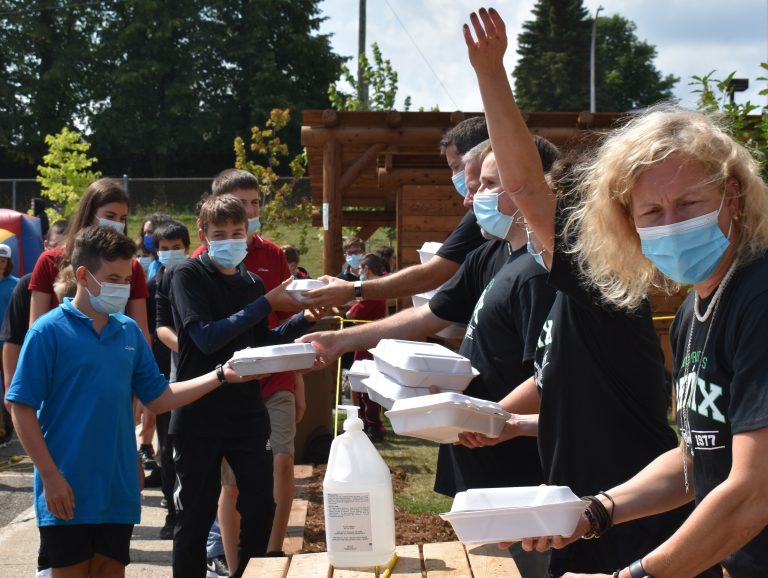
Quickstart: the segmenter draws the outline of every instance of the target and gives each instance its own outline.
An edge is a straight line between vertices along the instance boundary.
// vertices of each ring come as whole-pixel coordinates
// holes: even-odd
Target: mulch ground
[[[410,514],[403,508],[395,506],[396,545],[404,545],[456,541],[457,538],[450,524],[442,519],[437,515],[429,513]],[[308,488],[308,499],[309,503],[304,533],[304,547],[301,553],[320,552],[326,551],[322,482],[325,476],[326,466],[322,465],[313,469],[312,479]],[[393,489],[397,493],[402,492],[407,486],[407,474],[403,469],[390,467]]]

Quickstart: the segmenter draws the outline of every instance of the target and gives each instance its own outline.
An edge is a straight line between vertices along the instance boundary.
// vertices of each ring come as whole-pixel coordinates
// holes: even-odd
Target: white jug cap
[[[360,408],[358,406],[350,405],[339,405],[337,409],[346,411],[347,417],[343,425],[344,431],[363,431],[364,427],[363,420],[359,418],[358,413]]]

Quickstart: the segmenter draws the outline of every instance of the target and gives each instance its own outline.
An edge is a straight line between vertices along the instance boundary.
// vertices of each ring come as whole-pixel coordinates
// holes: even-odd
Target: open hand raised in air
[[[478,75],[495,75],[504,71],[503,59],[508,43],[505,24],[499,14],[492,8],[488,9],[482,8],[477,12],[470,15],[470,21],[478,40],[474,40],[470,26],[465,23],[463,27],[463,35],[468,48],[470,62]]]

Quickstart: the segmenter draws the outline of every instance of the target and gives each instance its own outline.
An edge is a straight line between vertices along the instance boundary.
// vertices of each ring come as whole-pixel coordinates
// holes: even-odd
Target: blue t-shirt
[[[146,405],[162,394],[168,383],[161,373],[139,328],[133,320],[120,314],[112,314],[100,337],[93,328],[92,320],[76,309],[68,297],[63,304],[38,319],[30,329],[21,350],[18,366],[6,398],[35,408],[48,449],[59,470],[73,490],[75,500],[74,519],[67,521],[57,518],[46,508],[42,481],[36,468],[34,482],[35,504],[38,526],[115,523],[139,524],[141,511],[135,431],[133,419],[131,392]]]
[[[0,280],[0,317],[4,317],[6,311],[10,301],[13,291],[19,280],[19,278],[10,275]],[[3,342],[0,340],[0,350],[3,346]]]

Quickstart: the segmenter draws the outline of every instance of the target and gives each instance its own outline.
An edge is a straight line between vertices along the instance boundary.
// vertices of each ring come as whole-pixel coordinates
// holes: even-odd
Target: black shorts
[[[66,568],[90,560],[96,553],[117,561],[126,566],[130,564],[130,543],[134,525],[130,524],[76,524],[71,525],[43,526],[39,527],[40,537],[40,546],[39,555],[53,568]]]

